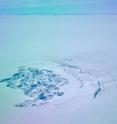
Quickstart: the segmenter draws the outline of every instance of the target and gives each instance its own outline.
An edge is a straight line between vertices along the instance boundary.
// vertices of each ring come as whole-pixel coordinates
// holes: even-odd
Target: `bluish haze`
[[[117,1],[115,0],[94,0],[96,1],[90,0],[19,0],[21,1],[13,0],[0,0],[0,14],[117,14]]]

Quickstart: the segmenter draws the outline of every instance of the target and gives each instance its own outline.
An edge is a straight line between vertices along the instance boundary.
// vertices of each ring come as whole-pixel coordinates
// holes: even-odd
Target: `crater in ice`
[[[91,75],[87,70],[83,69],[78,66],[75,65],[62,62],[60,63],[59,61],[58,63],[54,62],[51,63],[47,62],[49,63],[44,63],[38,64],[32,67],[23,66],[18,68],[18,69],[12,76],[1,80],[0,83],[5,82],[7,87],[9,87],[15,89],[21,89],[24,93],[26,95],[32,98],[30,99],[32,100],[26,100],[23,102],[15,104],[16,107],[20,107],[35,106],[38,104],[38,101],[43,101],[43,103],[45,103],[51,100],[55,97],[60,97],[64,95],[66,93],[71,92],[64,90],[63,86],[64,87],[65,86],[69,87],[71,85],[74,87],[83,88],[84,85],[88,82],[93,82],[95,85],[95,90],[92,96],[96,99],[97,95],[101,92],[101,84],[99,80],[94,76]]]

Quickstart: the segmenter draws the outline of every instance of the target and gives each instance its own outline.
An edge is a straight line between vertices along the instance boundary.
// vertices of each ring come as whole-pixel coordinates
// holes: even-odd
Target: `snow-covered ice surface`
[[[72,16],[60,17],[56,16],[50,17],[33,17],[27,16],[10,17],[2,16],[0,22],[1,27],[0,34],[0,56],[1,60],[0,67],[1,68],[0,73],[0,120],[1,124],[49,124],[65,124],[63,123],[72,124],[117,124],[117,52],[117,45],[116,41],[117,27],[117,16]],[[37,42],[41,40],[45,43]],[[58,41],[56,43],[52,42],[56,40]],[[47,19],[49,23],[45,23]],[[48,40],[49,43],[45,44]],[[34,25],[34,23],[39,25]],[[22,40],[22,42],[18,41]]]
[[[38,122],[40,119],[42,123],[61,123],[65,122],[70,124],[72,123],[76,124],[79,120],[80,123],[93,123],[99,124],[97,123],[102,123],[110,124],[116,122],[116,115],[117,113],[116,108],[117,102],[116,98],[117,94],[117,76],[116,69],[117,69],[114,65],[110,65],[103,61],[98,60],[93,63],[87,61],[87,67],[80,59],[76,58],[72,58],[70,61],[66,59],[58,62],[49,62],[33,63],[33,68],[26,69],[26,67],[20,67],[26,70],[20,74],[16,73],[10,78],[4,79],[0,82],[14,89],[18,88],[23,90],[25,94],[29,96],[29,98],[24,98],[24,101],[20,100],[19,104],[17,101],[13,103],[17,107],[29,107],[22,110],[17,110],[23,112],[27,115],[26,116],[24,120],[20,120],[20,123],[28,123],[32,124],[34,120],[34,122]],[[25,75],[26,77],[28,73],[31,76],[25,80]],[[31,71],[36,75],[32,75],[27,71]],[[28,111],[32,113],[31,115],[25,111]],[[31,116],[32,119],[27,118],[27,116]],[[23,117],[20,115],[21,117],[16,117],[16,119]],[[14,119],[10,122],[16,122]],[[21,74],[24,74],[23,79]],[[9,90],[8,88],[3,90]],[[45,117],[48,120],[44,120]],[[23,92],[22,94],[19,95],[23,96]]]

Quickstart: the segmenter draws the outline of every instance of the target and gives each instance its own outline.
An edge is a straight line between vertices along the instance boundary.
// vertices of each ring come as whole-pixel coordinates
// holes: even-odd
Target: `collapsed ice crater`
[[[61,86],[69,82],[64,78],[50,70],[42,69],[39,70],[38,68],[26,68],[24,65],[23,67],[19,67],[18,70],[12,77],[1,80],[0,82],[5,82],[7,83],[7,87],[13,88],[14,89],[18,88],[23,90],[25,95],[27,95],[31,97],[35,97],[33,98],[38,99],[45,101],[49,99],[53,99],[51,98],[56,95],[59,96],[61,96],[65,93],[60,90],[60,88]],[[17,104],[16,106],[23,107],[21,106],[26,106],[26,104]],[[32,101],[26,101],[29,103]]]
[[[80,87],[82,87],[91,75],[85,70],[81,69],[80,67],[68,64],[58,63],[56,63],[56,69],[54,70],[60,70],[58,69],[62,70],[58,73],[57,72],[50,68],[51,69],[45,69],[36,67],[30,68],[32,67],[27,67],[23,66],[18,68],[17,72],[10,77],[2,80],[0,82],[6,82],[8,88],[9,87],[15,89],[17,88],[23,90],[24,94],[28,96],[34,98],[31,100],[27,100],[21,103],[16,104],[15,106],[17,107],[36,106],[36,102],[40,100],[45,102],[52,99],[55,96],[60,96],[64,95],[64,91],[61,90],[64,85],[69,83],[71,78],[72,82],[78,82],[78,79],[80,83]],[[95,99],[101,90],[101,85],[99,81],[98,80],[96,90],[94,93],[94,97]],[[54,66],[54,63],[52,63],[52,66]]]

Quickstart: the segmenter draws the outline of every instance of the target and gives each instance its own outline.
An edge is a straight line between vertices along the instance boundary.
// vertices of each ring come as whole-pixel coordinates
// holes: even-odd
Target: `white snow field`
[[[22,15],[18,16],[12,16],[0,16],[0,84],[0,124],[69,124],[117,124],[117,36],[116,38],[117,30],[117,15],[84,15],[64,16],[66,15],[58,16],[26,16]],[[21,87],[19,89],[19,83],[21,84],[20,78],[11,79],[6,81],[1,81],[3,79],[11,77],[13,78],[13,74],[17,72],[17,68],[23,66],[40,69],[45,69],[54,72],[53,76],[58,75],[64,79],[66,79],[68,82],[64,84],[64,80],[62,80],[64,85],[60,86],[60,91],[65,94],[54,95],[51,99],[43,100],[35,98],[25,94]],[[27,85],[30,89],[30,82],[32,86],[32,78],[36,80],[40,79],[41,80],[47,81],[47,77],[38,77],[33,78],[33,76]],[[20,107],[15,105],[21,103],[26,103],[26,106]],[[31,100],[31,103],[25,101],[27,100]],[[26,74],[27,77],[27,71],[23,73]],[[7,86],[8,82],[11,86]],[[54,78],[52,76],[52,81]],[[35,93],[31,91],[30,93]]]

